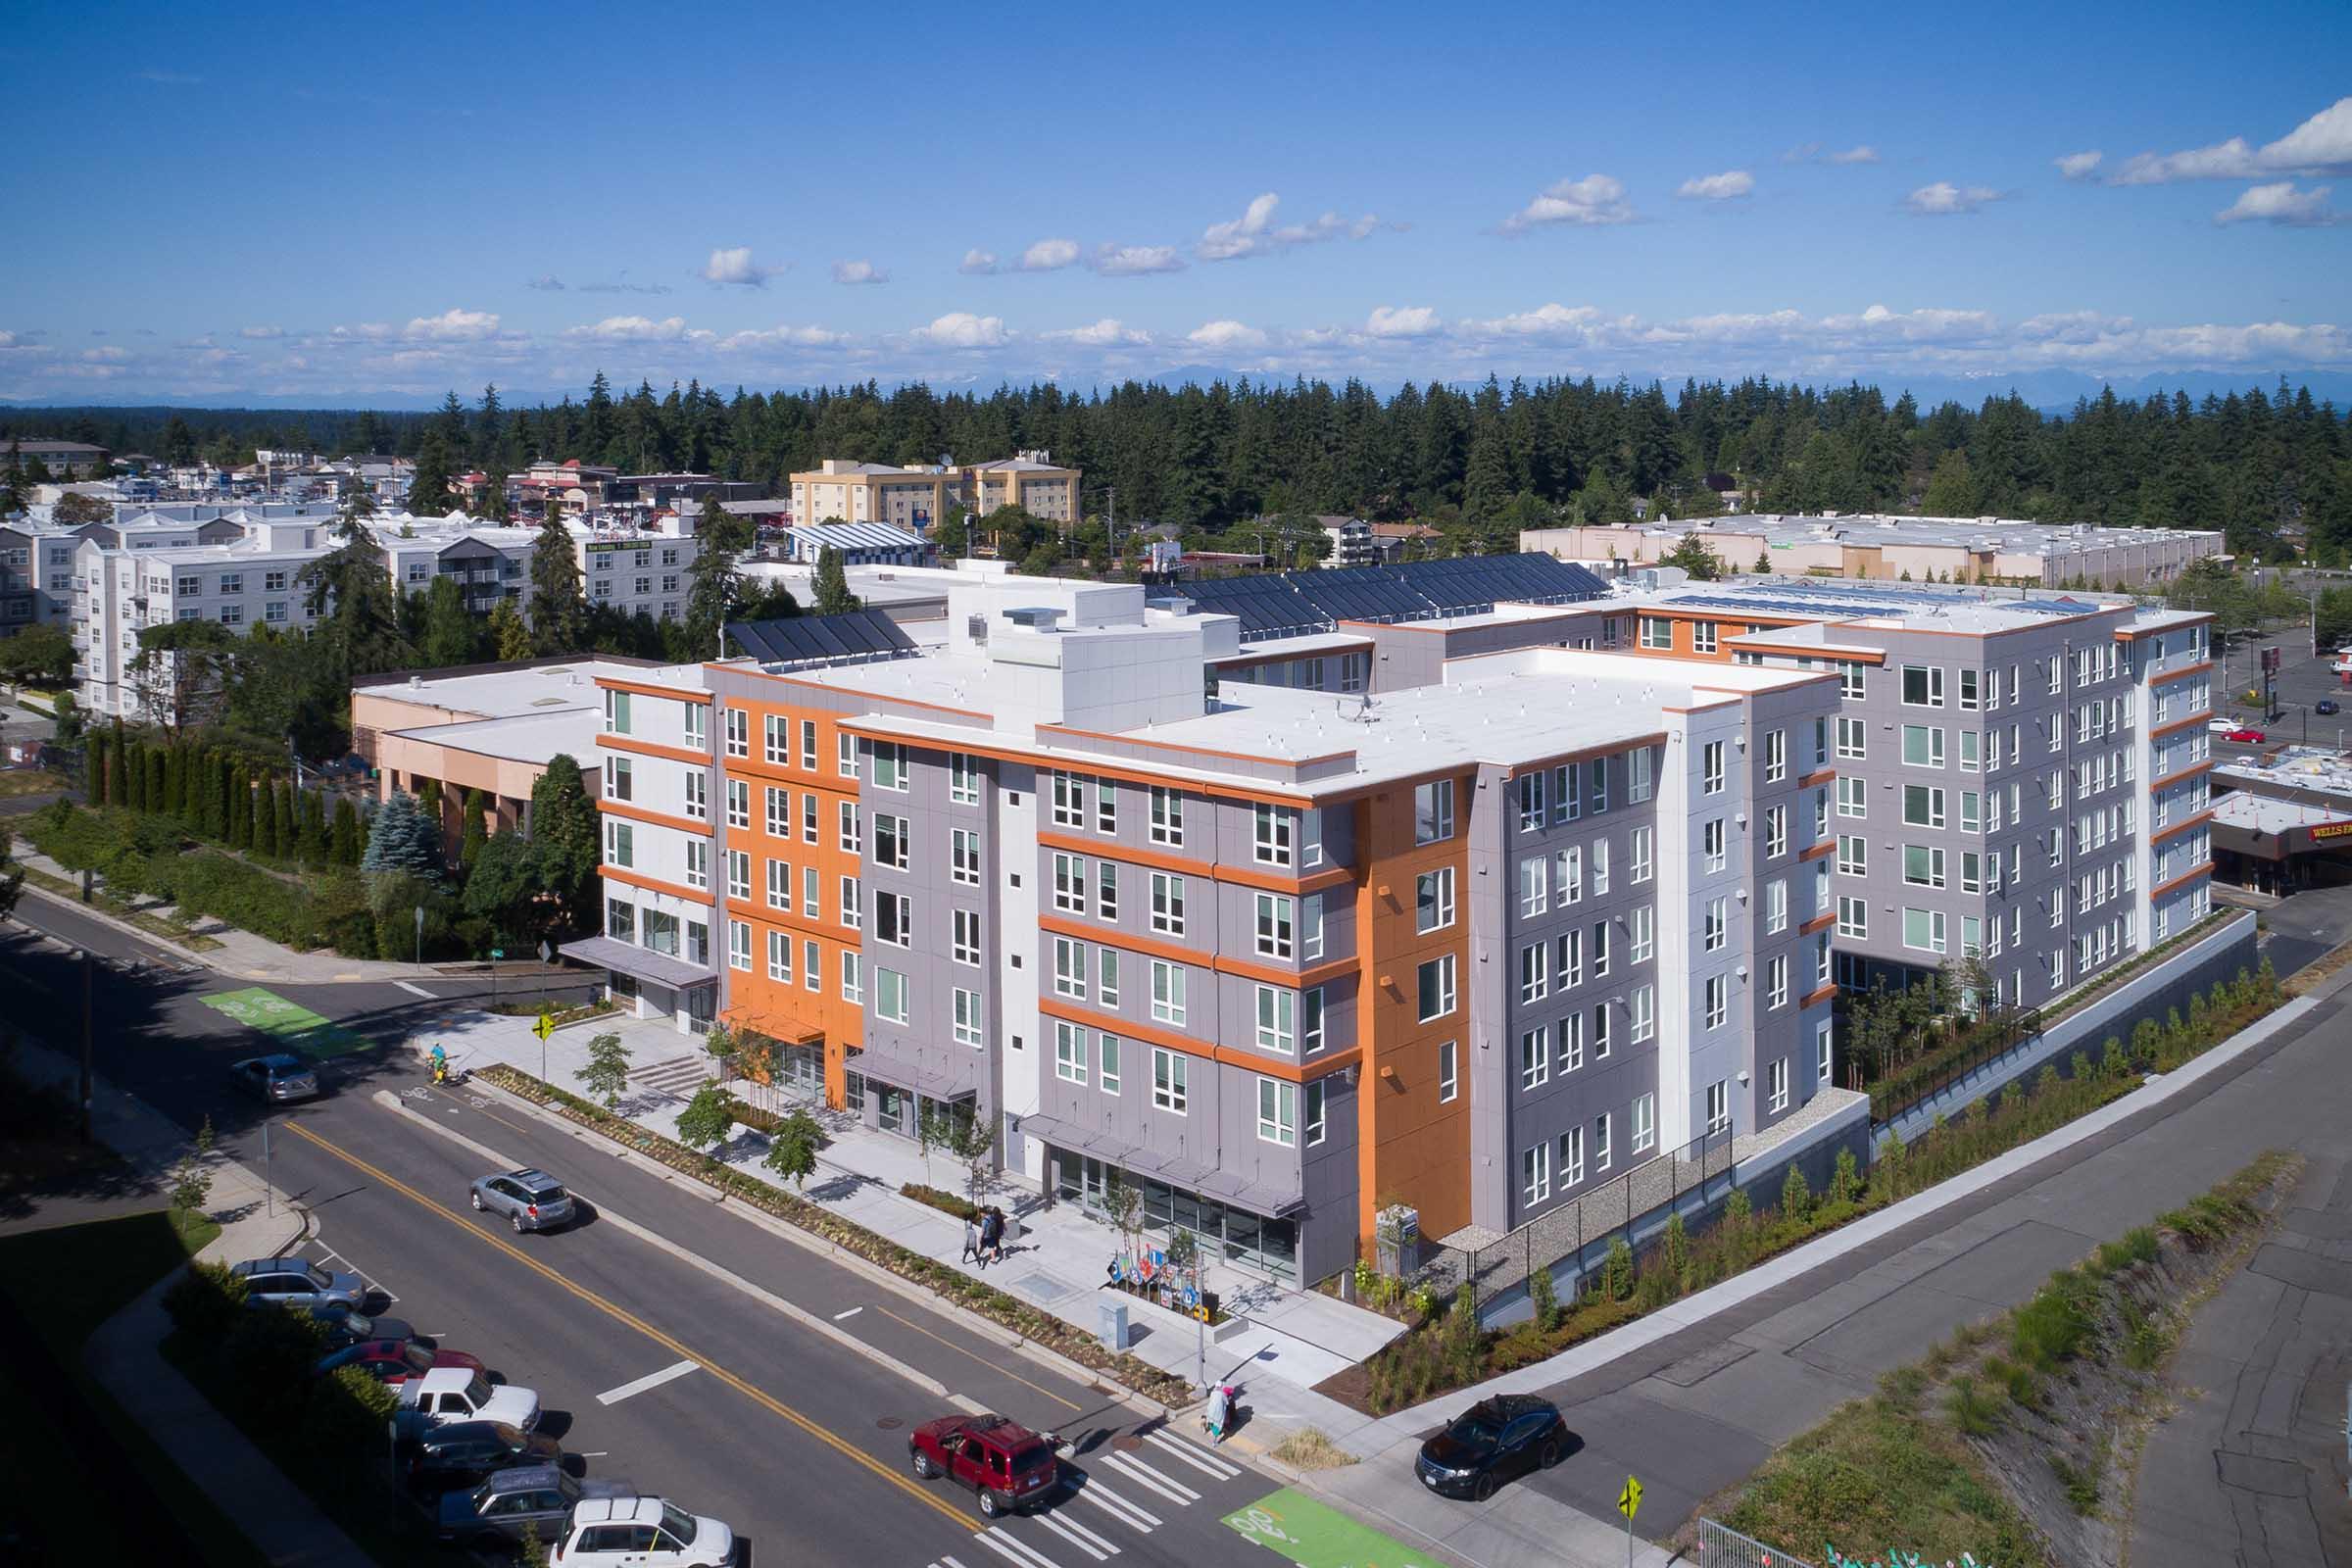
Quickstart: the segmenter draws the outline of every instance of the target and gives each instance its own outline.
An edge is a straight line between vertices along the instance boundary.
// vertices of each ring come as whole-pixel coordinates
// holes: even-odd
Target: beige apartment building
[[[789,478],[794,521],[806,525],[828,522],[881,522],[910,530],[926,530],[958,504],[983,516],[1004,506],[1018,506],[1049,521],[1073,522],[1079,519],[1081,470],[1053,465],[1050,451],[1023,451],[1008,459],[966,465],[944,464],[905,466],[825,459],[816,470],[792,473]]]

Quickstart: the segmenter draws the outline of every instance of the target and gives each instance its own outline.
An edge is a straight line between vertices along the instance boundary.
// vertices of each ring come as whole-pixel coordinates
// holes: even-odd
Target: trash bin
[[[1099,1335],[1104,1348],[1114,1353],[1124,1352],[1128,1337],[1128,1306],[1124,1300],[1106,1296],[1099,1299]]]

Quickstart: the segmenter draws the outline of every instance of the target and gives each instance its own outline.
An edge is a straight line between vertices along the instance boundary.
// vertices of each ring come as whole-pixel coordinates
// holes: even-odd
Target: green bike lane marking
[[[367,1048],[368,1041],[301,1005],[260,987],[210,994],[201,997],[203,1003],[239,1022],[273,1037],[286,1046],[314,1058],[326,1058]]]
[[[1223,1524],[1302,1568],[1437,1568],[1437,1562],[1295,1489],[1284,1489],[1223,1518]]]

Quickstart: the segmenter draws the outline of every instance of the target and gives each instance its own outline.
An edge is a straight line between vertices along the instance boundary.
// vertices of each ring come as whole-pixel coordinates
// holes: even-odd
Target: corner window
[[[1451,838],[1454,831],[1454,782],[1450,779],[1440,779],[1417,786],[1415,790],[1415,843],[1423,845]]]

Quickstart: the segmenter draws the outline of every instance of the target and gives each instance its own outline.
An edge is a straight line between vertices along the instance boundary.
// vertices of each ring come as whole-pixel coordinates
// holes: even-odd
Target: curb
[[[730,1203],[726,1194],[695,1177],[655,1160],[487,1081],[468,1081],[469,1089],[490,1095],[545,1123],[583,1141],[595,1139],[614,1157],[692,1193],[696,1198],[728,1210],[779,1238],[827,1258],[858,1276],[926,1310],[950,1317],[959,1331],[1027,1358],[1146,1416],[1167,1420],[1194,1406],[1168,1405],[981,1317],[960,1311],[940,1297],[837,1245],[745,1203]]]
[[[219,972],[218,967],[209,956],[141,929],[97,906],[35,885],[28,878],[22,891],[24,896],[59,906],[98,922],[119,933],[180,956],[189,962]],[[33,926],[40,934],[62,942],[69,940]]]

